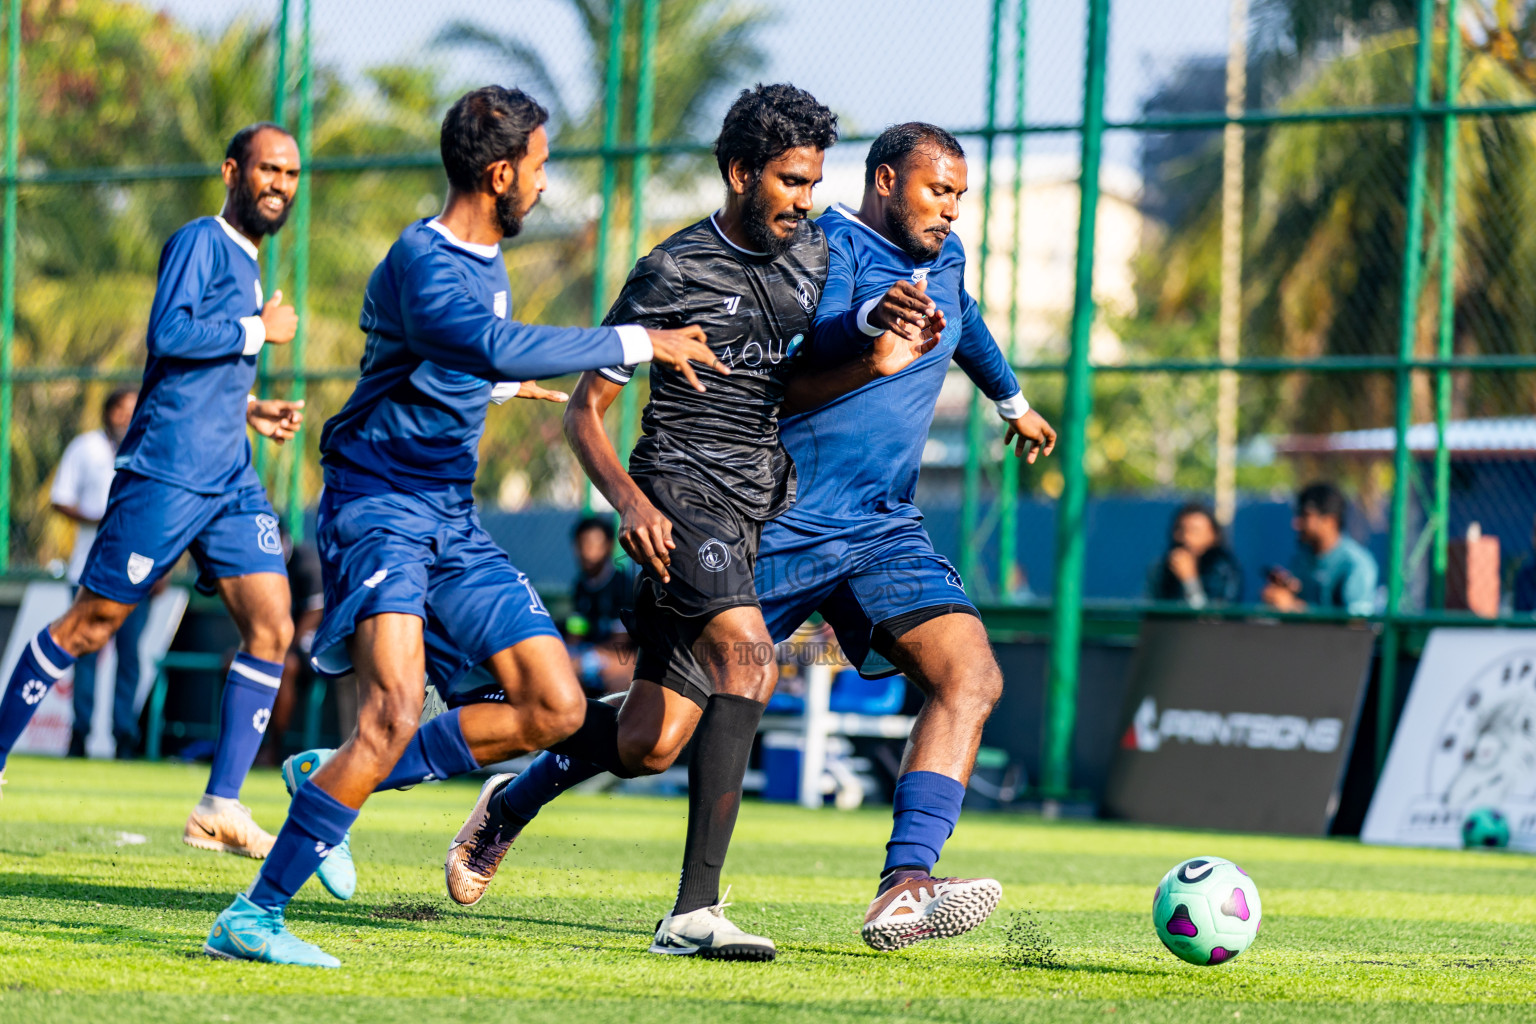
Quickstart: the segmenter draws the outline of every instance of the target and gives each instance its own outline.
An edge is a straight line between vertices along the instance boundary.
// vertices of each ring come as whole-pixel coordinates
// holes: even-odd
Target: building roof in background
[[[1446,443],[1451,453],[1461,458],[1536,458],[1536,417],[1509,417],[1453,421],[1447,424]],[[1376,428],[1323,434],[1304,434],[1281,437],[1274,442],[1276,453],[1289,455],[1318,454],[1370,457],[1390,455],[1396,447],[1396,428]],[[1409,450],[1415,454],[1430,453],[1436,449],[1437,431],[1434,423],[1423,423],[1410,426],[1407,438]]]

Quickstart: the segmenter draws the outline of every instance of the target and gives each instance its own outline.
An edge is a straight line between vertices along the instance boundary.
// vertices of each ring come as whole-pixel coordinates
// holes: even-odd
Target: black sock
[[[584,724],[569,737],[547,748],[551,753],[586,760],[621,778],[632,778],[635,774],[625,767],[619,755],[617,735],[617,708],[600,700],[588,699]]]
[[[719,882],[741,800],[741,787],[755,734],[766,705],[748,698],[718,693],[709,699],[693,738],[694,749],[689,768],[689,809],[683,865],[674,915],[687,913],[719,902]]]

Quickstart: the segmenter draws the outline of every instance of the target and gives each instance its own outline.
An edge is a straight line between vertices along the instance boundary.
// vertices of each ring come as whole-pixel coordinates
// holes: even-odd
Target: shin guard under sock
[[[741,802],[741,787],[754,739],[765,705],[749,698],[718,693],[709,699],[693,736],[693,753],[689,768],[689,806],[683,866],[674,914],[684,914],[719,902],[719,880]]]
[[[280,663],[270,662],[242,651],[237,653],[230,667],[221,699],[219,733],[206,793],[214,797],[236,799],[260,747],[280,684],[283,667]]]
[[[456,708],[439,715],[419,727],[387,778],[375,788],[375,792],[419,784],[423,782],[449,778],[476,770],[479,766],[463,735],[460,720],[460,709]]]
[[[4,766],[8,755],[50,688],[75,663],[75,658],[57,646],[45,626],[24,648],[0,700],[0,769]]]
[[[297,790],[290,806],[288,816],[247,895],[252,902],[266,910],[282,910],[326,857],[344,838],[360,812],[344,805],[312,782]]]
[[[592,763],[621,778],[632,778],[635,774],[625,766],[619,756],[618,737],[617,708],[600,700],[588,699],[585,719],[582,726],[572,735],[548,748],[549,753]]]
[[[966,788],[959,782],[942,774],[926,771],[912,771],[901,776],[897,783],[893,800],[893,827],[882,874],[887,877],[902,868],[922,868],[927,874],[938,861],[944,843],[952,833],[959,819]]]

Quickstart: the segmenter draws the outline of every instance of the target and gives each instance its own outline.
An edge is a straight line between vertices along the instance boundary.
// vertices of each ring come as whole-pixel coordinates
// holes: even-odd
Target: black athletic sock
[[[683,867],[674,914],[682,914],[719,903],[719,880],[741,802],[741,788],[752,745],[765,705],[748,698],[718,693],[709,699],[693,738],[694,749],[689,768],[689,809]]]
[[[617,735],[617,708],[600,700],[588,699],[584,724],[569,737],[547,748],[551,753],[588,761],[621,778],[632,778],[635,774],[625,767],[619,755]]]

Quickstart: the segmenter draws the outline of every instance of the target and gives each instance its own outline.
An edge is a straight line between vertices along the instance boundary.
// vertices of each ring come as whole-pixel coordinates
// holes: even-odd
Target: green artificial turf
[[[886,954],[869,951],[857,936],[888,832],[888,809],[844,813],[751,802],[743,809],[727,870],[734,921],[775,938],[780,957],[768,965],[709,962],[647,955],[650,932],[674,892],[685,801],[574,795],[548,809],[514,848],[483,903],[468,911],[450,903],[443,890],[441,855],[477,790],[469,783],[436,784],[377,797],[366,807],[352,838],[361,878],[355,900],[339,904],[312,881],[288,911],[290,928],[343,959],[343,969],[330,971],[211,961],[199,952],[211,920],[253,876],[256,862],[185,848],[179,832],[207,771],[199,767],[14,758],[0,811],[0,1021],[337,1021],[700,1022],[901,1021],[1536,1021],[1536,859],[1518,855],[1365,848],[1353,842],[1258,837],[968,813],[944,854],[945,874],[996,876],[1006,885],[1003,903],[988,923],[967,936]],[[1263,896],[1264,928],[1253,948],[1215,969],[1187,966],[1162,950],[1149,921],[1152,889],[1172,864],[1200,853],[1230,857],[1250,872]],[[275,771],[254,773],[244,792],[258,819],[275,832],[287,801]]]

